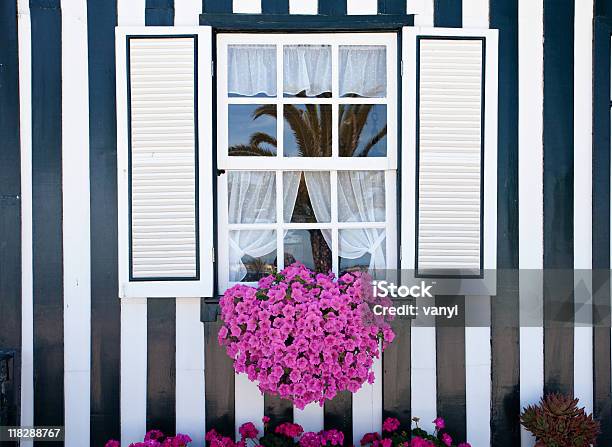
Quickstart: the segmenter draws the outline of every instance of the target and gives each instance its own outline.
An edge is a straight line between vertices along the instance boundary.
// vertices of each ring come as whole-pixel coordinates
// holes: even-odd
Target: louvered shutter
[[[497,30],[483,30],[429,28],[404,28],[403,63],[404,69],[403,88],[404,132],[402,157],[404,191],[410,191],[407,200],[403,200],[402,263],[404,268],[413,270],[416,277],[425,278],[458,279],[451,287],[453,293],[475,293],[474,287],[482,293],[482,289],[477,287],[477,280],[484,278],[487,271],[496,268],[497,126]]]
[[[170,29],[134,28],[117,28],[116,37],[117,74],[119,227],[119,295],[126,297],[211,296],[213,281],[212,138],[211,30],[206,27],[192,28],[174,27]]]

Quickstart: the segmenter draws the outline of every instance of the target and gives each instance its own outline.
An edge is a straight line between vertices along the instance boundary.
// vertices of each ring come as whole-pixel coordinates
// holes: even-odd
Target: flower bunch
[[[187,435],[178,433],[176,436],[167,436],[159,430],[151,430],[146,433],[142,442],[131,443],[128,447],[187,447],[193,440]],[[116,440],[109,440],[105,445],[105,447],[120,447],[120,442]]]
[[[445,420],[439,417],[433,421],[435,428],[434,434],[430,434],[418,427],[419,418],[413,418],[416,427],[409,431],[399,431],[400,425],[400,421],[395,418],[387,418],[383,423],[382,435],[378,433],[368,433],[363,436],[360,443],[361,446],[378,447],[454,447],[452,438],[448,433],[444,432],[445,426]],[[458,447],[471,447],[469,443],[459,443]]]
[[[367,381],[372,384],[374,377],[372,367],[374,359],[380,356],[379,344],[382,340],[382,350],[393,340],[394,334],[389,325],[378,320],[366,318],[371,290],[369,278],[360,272],[343,274],[338,280],[333,274],[315,273],[296,262],[277,274],[268,276],[260,280],[257,288],[241,285],[237,285],[227,290],[220,301],[221,315],[224,323],[218,334],[219,343],[226,347],[226,352],[234,361],[234,369],[239,373],[246,373],[250,381],[257,381],[260,391],[278,395],[293,402],[300,410],[313,401],[323,405],[325,400],[333,399],[339,391],[348,390],[355,393]]]

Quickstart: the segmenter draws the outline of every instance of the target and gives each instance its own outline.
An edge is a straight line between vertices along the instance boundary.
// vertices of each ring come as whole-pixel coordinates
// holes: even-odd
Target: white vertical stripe
[[[142,441],[146,428],[147,364],[147,299],[143,298],[121,299],[121,370],[120,374],[121,438],[122,447],[134,442]]]
[[[22,273],[21,290],[22,307],[21,386],[21,425],[26,426],[33,425],[33,409],[34,405],[33,388],[33,275],[32,264],[33,260],[32,245],[32,141],[31,78],[31,34],[29,0],[18,0],[17,6],[18,10],[19,84],[20,120],[21,196],[21,269]],[[19,444],[24,447],[32,447],[33,441],[23,441]]]
[[[487,385],[491,382],[491,341],[490,319],[490,296],[467,296],[465,312],[467,317],[465,333],[466,369],[466,416],[467,438],[473,447],[490,446],[491,387]]]
[[[147,359],[147,299],[121,299],[121,356],[120,389],[121,444],[126,447],[131,443],[142,440],[146,429]],[[119,26],[145,26],[145,0],[117,0],[118,22]]]
[[[145,22],[145,14],[146,0],[117,0],[117,20],[119,26],[144,26]]]
[[[192,437],[194,445],[204,445],[205,405],[204,355],[204,331],[203,324],[200,320],[200,298],[176,298],[176,432],[188,434]]]
[[[187,25],[199,25],[199,16],[202,11],[202,0],[175,0],[174,5],[174,23],[176,26]]]
[[[413,325],[411,331],[411,410],[412,416],[420,418],[419,427],[429,431],[433,431],[433,425],[432,421],[437,417],[437,412],[436,353],[436,330],[435,326],[429,327],[416,327],[413,320]]]
[[[318,14],[318,4],[317,0],[289,0],[289,6],[290,14]]]
[[[408,0],[407,11],[409,14],[412,13],[416,14],[414,18],[414,26],[431,27],[434,25],[434,0]]]
[[[574,27],[575,31],[574,50],[574,257],[575,277],[575,302],[588,304],[576,307],[576,322],[585,326],[575,327],[574,342],[574,395],[580,399],[580,403],[591,413],[593,408],[593,360],[592,317],[591,307],[592,301],[592,280],[588,271],[592,265],[592,111],[592,80],[593,0],[576,0]]]
[[[236,439],[241,439],[238,430],[241,425],[247,422],[253,422],[261,433],[263,433],[263,428],[262,419],[264,415],[264,397],[258,388],[256,383],[249,380],[247,374],[235,374],[235,427]]]
[[[377,9],[378,5],[377,0],[347,0],[347,15],[374,15],[378,13]]]
[[[488,0],[463,0],[462,5],[462,26],[466,28],[489,28],[489,4]]]
[[[302,426],[306,432],[310,431],[317,432],[324,429],[324,409],[317,402],[307,405],[302,411],[294,407],[293,414],[294,422]]]
[[[375,376],[375,380],[373,384],[366,383],[352,396],[353,438],[354,442],[358,442],[362,438],[364,434],[372,432],[381,432],[382,426],[382,356],[374,360],[373,369]]]
[[[543,269],[543,147],[542,143],[543,121],[543,0],[519,0],[519,170],[521,174],[519,178],[519,267],[523,269]],[[520,400],[521,408],[537,402],[543,391],[543,331],[542,325],[543,287],[540,271],[535,270],[531,272],[521,271],[519,288],[520,298],[519,310],[521,323],[520,334]],[[523,446],[530,446],[534,444],[534,438],[522,428],[521,437]],[[534,325],[537,319],[540,326]]]
[[[233,13],[252,13],[256,14],[261,13],[261,0],[233,0]]]
[[[61,4],[62,40],[62,141],[63,240],[64,340],[65,445],[69,447],[89,444],[90,432],[90,366],[91,326],[90,232],[89,181],[89,123],[87,5],[86,0],[63,0]]]

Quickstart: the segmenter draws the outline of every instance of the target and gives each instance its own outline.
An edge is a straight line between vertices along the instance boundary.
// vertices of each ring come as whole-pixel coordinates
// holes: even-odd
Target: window
[[[397,90],[396,85],[397,59],[395,34],[344,34],[219,34],[217,44],[217,150],[219,170],[218,191],[219,292],[238,282],[254,282],[266,274],[297,261],[317,271],[340,273],[354,269],[396,268],[396,258]]]

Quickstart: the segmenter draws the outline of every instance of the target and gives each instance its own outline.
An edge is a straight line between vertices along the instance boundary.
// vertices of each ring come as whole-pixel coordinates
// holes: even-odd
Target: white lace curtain
[[[228,46],[228,90],[230,94],[253,96],[260,94],[275,96],[277,91],[276,78],[276,45],[258,45],[242,44]],[[350,45],[339,47],[339,72],[340,96],[357,95],[364,97],[384,97],[386,93],[386,47],[378,45]],[[303,91],[310,97],[332,91],[331,68],[331,45],[289,45],[284,47],[283,74],[284,81],[283,92],[288,95],[295,95]]]
[[[271,223],[276,222],[276,178],[274,172],[231,171],[228,178],[229,200],[229,222],[236,224]],[[372,171],[340,171],[338,175],[338,219],[343,222],[381,222],[385,220],[384,172]],[[229,241],[230,281],[241,281],[248,272],[241,258],[246,255],[256,258],[272,253],[276,248],[276,230],[241,230],[230,232]],[[385,233],[383,229],[364,228],[364,229],[339,230],[339,256],[346,259],[356,259],[370,253],[369,269],[385,269],[384,243]],[[331,222],[331,189],[329,172],[304,171],[304,176],[307,188],[316,218],[318,222]],[[295,205],[302,172],[292,171],[283,173],[283,202],[285,223],[290,221]],[[331,247],[331,231],[325,228],[322,233],[329,247]]]

